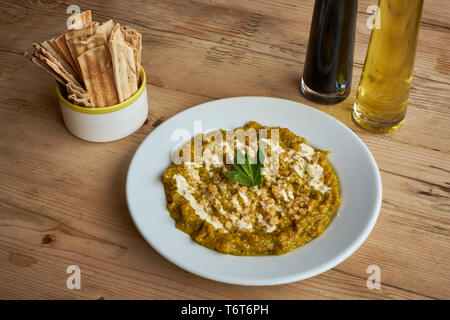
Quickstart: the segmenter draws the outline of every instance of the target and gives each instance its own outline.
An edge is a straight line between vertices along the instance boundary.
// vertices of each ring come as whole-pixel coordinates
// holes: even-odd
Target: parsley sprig
[[[262,170],[264,166],[265,156],[263,150],[258,148],[256,160],[255,164],[250,164],[248,153],[244,154],[238,149],[234,157],[234,167],[237,171],[228,171],[225,175],[227,178],[233,181],[246,186],[255,186],[261,184],[262,180]]]

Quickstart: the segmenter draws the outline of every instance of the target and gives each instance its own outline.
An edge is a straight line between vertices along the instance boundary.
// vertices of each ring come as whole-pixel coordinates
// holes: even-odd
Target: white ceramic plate
[[[339,121],[318,110],[296,102],[281,99],[261,97],[238,97],[218,100],[202,104],[175,115],[155,129],[142,143],[133,158],[129,168],[126,187],[126,194],[130,213],[139,231],[152,247],[168,260],[186,270],[203,277],[227,283],[246,285],[272,285],[292,282],[312,277],[334,267],[352,254],[365,240],[374,226],[380,209],[382,193],[381,180],[375,160],[366,146],[352,131]],[[166,201],[161,177],[170,164],[170,156],[173,149],[180,141],[172,141],[172,134],[177,135],[187,130],[194,134],[194,121],[202,121],[202,133],[214,129],[232,129],[243,125],[252,119],[264,125],[286,127],[296,134],[306,138],[309,144],[324,150],[330,150],[329,160],[336,170],[340,180],[343,202],[336,216],[323,235],[292,252],[279,256],[244,257],[222,254],[206,248],[196,243],[185,233],[175,228],[174,222],[166,208]]]

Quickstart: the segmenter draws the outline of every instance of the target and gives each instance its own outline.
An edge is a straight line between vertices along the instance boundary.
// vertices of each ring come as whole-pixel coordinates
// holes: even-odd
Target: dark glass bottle
[[[354,44],[357,10],[357,0],[316,0],[314,10],[310,31],[310,35],[301,86],[301,90],[306,97],[319,103],[330,104],[339,102],[347,98],[350,93],[352,73]]]

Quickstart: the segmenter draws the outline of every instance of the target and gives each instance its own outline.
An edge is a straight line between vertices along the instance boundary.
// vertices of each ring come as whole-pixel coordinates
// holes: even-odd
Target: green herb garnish
[[[227,178],[235,182],[242,184],[246,186],[255,186],[261,184],[262,180],[262,170],[264,166],[265,157],[264,152],[260,149],[258,149],[257,154],[256,161],[255,165],[250,163],[248,153],[244,154],[238,149],[234,157],[234,167],[237,171],[230,171],[225,174]]]

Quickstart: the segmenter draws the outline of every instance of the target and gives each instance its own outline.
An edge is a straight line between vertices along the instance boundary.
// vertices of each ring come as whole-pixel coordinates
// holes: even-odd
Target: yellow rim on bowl
[[[128,99],[118,104],[106,107],[98,108],[91,108],[78,106],[72,103],[65,99],[61,93],[58,82],[56,85],[56,90],[58,98],[68,107],[73,110],[84,113],[95,114],[103,114],[112,112],[117,111],[124,108],[128,106],[137,100],[142,94],[145,88],[146,84],[146,75],[144,70],[141,65],[141,84],[138,90]]]

